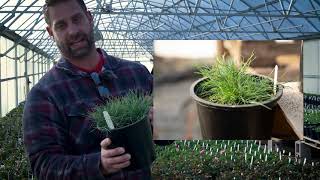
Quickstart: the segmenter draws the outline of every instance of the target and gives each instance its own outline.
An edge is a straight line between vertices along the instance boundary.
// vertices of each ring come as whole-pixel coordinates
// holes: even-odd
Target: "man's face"
[[[94,49],[93,26],[93,22],[91,14],[89,12],[85,12],[75,0],[69,0],[64,3],[60,3],[55,5],[56,6],[49,7],[49,15],[51,24],[47,28],[47,30],[54,39],[62,55],[68,58],[75,59],[80,59],[85,57],[89,55]]]

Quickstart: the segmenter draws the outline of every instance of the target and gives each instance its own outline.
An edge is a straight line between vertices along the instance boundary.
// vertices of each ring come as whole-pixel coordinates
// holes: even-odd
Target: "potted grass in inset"
[[[151,107],[152,103],[152,97],[144,95],[135,91],[131,91],[126,95],[119,98],[115,98],[112,100],[101,106],[96,107],[90,114],[91,118],[95,120],[97,128],[106,133],[112,142],[111,147],[124,147],[127,153],[131,154],[130,166],[126,169],[138,169],[146,167],[150,167],[155,158],[155,154],[150,123],[148,119],[148,113]]]
[[[265,76],[249,74],[247,70],[250,64],[255,59],[253,54],[245,62],[238,65],[233,60],[222,57],[217,59],[215,64],[211,66],[204,66],[199,68],[199,73],[204,77],[194,82],[190,89],[191,96],[196,101],[201,130],[202,135],[204,139],[270,139],[272,130],[275,111],[275,107],[282,94],[283,86],[273,82],[273,80]]]

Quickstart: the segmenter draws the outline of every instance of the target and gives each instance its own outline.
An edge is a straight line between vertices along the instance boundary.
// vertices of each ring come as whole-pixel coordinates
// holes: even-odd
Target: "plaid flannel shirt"
[[[28,95],[25,106],[23,117],[23,125],[24,141],[28,157],[31,163],[33,174],[39,179],[95,179],[95,180],[108,178],[113,179],[150,179],[150,168],[133,171],[121,171],[106,177],[100,171],[100,142],[105,138],[100,131],[92,127],[92,122],[86,113],[95,106],[105,102],[109,99],[100,96],[96,85],[88,73],[81,71],[65,59],[61,58],[57,64],[33,87]],[[103,85],[109,89],[111,96],[121,96],[127,93],[131,89],[135,89],[142,90],[146,93],[151,94],[153,82],[152,76],[144,66],[134,62],[124,60],[108,55],[103,50],[97,49],[103,55],[104,63],[100,77]]]

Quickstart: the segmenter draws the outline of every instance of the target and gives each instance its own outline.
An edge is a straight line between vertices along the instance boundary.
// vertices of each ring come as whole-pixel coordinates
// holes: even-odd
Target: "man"
[[[93,18],[82,0],[45,0],[44,13],[47,24],[47,32],[55,41],[61,53],[62,57],[59,61],[32,89],[29,94],[25,105],[23,121],[24,139],[25,146],[30,160],[33,173],[38,179],[103,179],[107,178],[116,179],[150,179],[150,168],[133,171],[125,171],[124,168],[130,165],[130,154],[126,153],[124,148],[120,147],[112,149],[107,147],[112,143],[110,139],[104,137],[102,133],[95,129],[94,125],[86,113],[98,104],[106,102],[108,97],[121,96],[125,94],[131,89],[138,89],[150,94],[152,90],[152,76],[145,67],[139,64],[110,56],[101,49],[96,49],[93,38]]]

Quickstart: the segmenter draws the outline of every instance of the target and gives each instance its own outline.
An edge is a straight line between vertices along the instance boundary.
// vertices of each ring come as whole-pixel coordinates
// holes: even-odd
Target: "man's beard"
[[[65,56],[69,58],[76,59],[81,59],[89,55],[94,45],[94,41],[93,30],[91,30],[88,35],[82,32],[79,32],[71,38],[67,39],[65,43],[56,40],[56,43],[61,53]],[[78,48],[71,48],[73,41],[80,39],[86,41],[86,45],[82,47]]]

